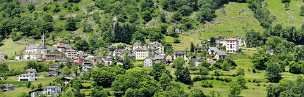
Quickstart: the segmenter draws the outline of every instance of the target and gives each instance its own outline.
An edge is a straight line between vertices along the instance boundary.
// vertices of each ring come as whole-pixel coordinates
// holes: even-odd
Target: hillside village
[[[304,97],[304,16],[304,0],[298,0],[0,0],[0,97]]]
[[[61,66],[58,64],[66,63],[70,62],[78,66],[83,73],[87,72],[101,64],[105,66],[118,65],[123,65],[123,61],[126,56],[136,61],[140,61],[144,67],[151,67],[155,64],[163,64],[172,65],[173,60],[176,60],[177,58],[181,58],[192,64],[194,66],[199,66],[203,62],[207,62],[214,65],[216,61],[225,59],[229,54],[241,52],[241,47],[245,47],[244,41],[239,38],[219,38],[215,40],[215,45],[213,48],[212,46],[205,48],[196,48],[195,52],[208,52],[208,56],[189,56],[188,51],[176,51],[172,54],[165,54],[164,50],[164,46],[159,42],[155,41],[156,42],[147,43],[135,42],[133,45],[121,44],[123,46],[117,47],[119,46],[110,45],[108,48],[108,52],[111,52],[106,56],[99,56],[88,54],[87,52],[75,50],[68,44],[63,42],[59,42],[52,46],[45,45],[45,36],[41,35],[41,44],[28,44],[24,49],[22,54],[17,56],[13,61],[32,61],[47,62],[51,61],[56,63],[48,66],[48,76],[51,77],[62,76],[65,78],[72,79],[78,77],[77,75],[66,75],[62,74],[59,70]],[[30,92],[31,97],[36,97],[40,95],[53,95],[58,96],[61,91],[61,86],[46,86],[39,90],[35,90]],[[27,81],[31,82],[39,79],[38,74],[36,69],[31,69],[26,70],[23,74],[18,75],[16,81]],[[5,55],[6,54],[2,54],[2,61],[6,61]],[[9,83],[9,87],[13,87],[15,86]],[[9,91],[14,89],[7,90],[3,89],[3,91]],[[65,85],[69,82],[65,80]]]

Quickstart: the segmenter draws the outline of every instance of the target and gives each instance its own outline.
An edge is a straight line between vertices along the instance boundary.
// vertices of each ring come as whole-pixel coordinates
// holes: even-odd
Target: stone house
[[[15,90],[15,86],[12,84],[1,84],[0,87],[0,91],[4,91],[3,92]]]
[[[5,61],[7,59],[7,55],[2,52],[0,52],[0,62],[3,61]]]
[[[150,58],[146,58],[144,61],[144,67],[149,67],[153,66],[153,60]]]
[[[226,58],[227,54],[223,51],[222,51],[215,47],[209,47],[208,52],[209,55],[211,55],[212,59],[217,60],[223,59]]]

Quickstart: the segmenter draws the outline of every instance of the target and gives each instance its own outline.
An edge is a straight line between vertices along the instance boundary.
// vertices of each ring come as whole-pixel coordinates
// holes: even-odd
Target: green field
[[[247,31],[253,30],[258,31],[263,31],[262,28],[259,23],[255,18],[252,11],[248,8],[248,4],[246,3],[232,3],[234,2],[224,5],[224,7],[217,10],[216,11],[216,15],[217,17],[212,22],[208,23],[207,22],[201,30],[201,39],[206,40],[210,38],[211,37],[221,36],[228,37],[232,37],[236,36],[243,37]]]
[[[304,19],[304,17],[300,16],[300,8],[302,4],[303,6],[303,0],[291,0],[290,6],[289,6],[287,11],[285,7],[285,6],[282,2],[281,4],[281,0],[266,0],[267,2],[267,7],[271,14],[275,16],[275,20],[276,18],[275,24],[281,24],[285,27],[290,26],[294,26],[298,28],[300,28],[303,23]]]

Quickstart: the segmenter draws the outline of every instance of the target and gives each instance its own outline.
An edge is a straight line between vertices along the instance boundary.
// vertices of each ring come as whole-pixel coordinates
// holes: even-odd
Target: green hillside
[[[288,8],[285,7],[285,3],[284,5],[280,0],[266,0],[267,10],[268,8],[271,13],[271,14],[275,16],[275,24],[281,24],[286,27],[289,26],[294,26],[298,28],[300,28],[304,21],[304,17],[300,15],[301,10],[300,10],[302,5],[304,4],[302,0],[291,0],[291,1]]]
[[[216,11],[216,15],[217,17],[212,22],[205,24],[203,28],[201,28],[201,38],[205,40],[210,38],[211,37],[221,36],[228,37],[244,37],[247,32],[252,30],[260,32],[264,30],[263,29],[253,15],[253,12],[248,8],[248,4],[244,3],[235,3],[231,2],[233,3],[226,4],[221,8],[217,10]]]

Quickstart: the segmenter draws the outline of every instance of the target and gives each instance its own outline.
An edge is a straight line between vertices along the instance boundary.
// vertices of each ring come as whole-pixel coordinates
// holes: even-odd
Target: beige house
[[[135,59],[138,60],[143,60],[147,58],[148,56],[149,58],[149,51],[144,45],[142,48],[138,48],[134,50]]]

